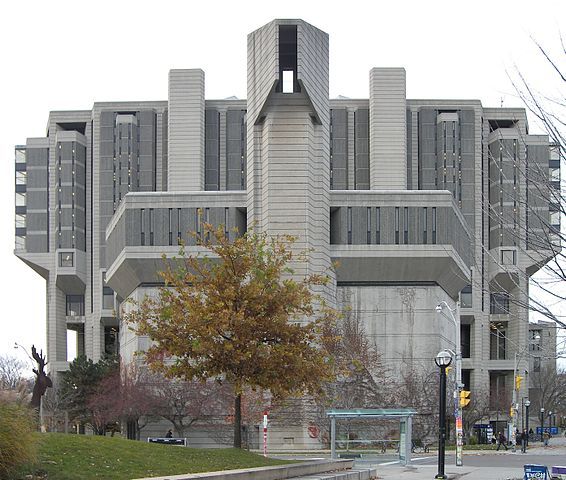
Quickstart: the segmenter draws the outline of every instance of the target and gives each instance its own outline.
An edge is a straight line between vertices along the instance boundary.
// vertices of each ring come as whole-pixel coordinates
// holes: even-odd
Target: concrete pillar
[[[370,72],[370,89],[369,98],[370,120],[370,190],[405,190],[407,186],[406,151],[407,147],[406,134],[406,74],[404,68],[373,68]]]
[[[168,147],[168,191],[204,191],[205,116],[205,87],[204,72],[200,69],[185,69],[183,70],[170,70],[169,75]]]

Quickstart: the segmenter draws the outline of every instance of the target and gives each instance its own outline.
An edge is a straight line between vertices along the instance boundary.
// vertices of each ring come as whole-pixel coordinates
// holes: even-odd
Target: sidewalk
[[[445,467],[445,473],[449,479],[478,480],[522,480],[524,473],[523,467],[475,466],[466,465],[458,467],[448,463]],[[385,465],[377,465],[377,479],[385,479],[408,480],[433,479],[438,470],[436,465],[419,465],[418,457],[414,457],[411,466],[405,467],[399,464]],[[541,462],[549,467],[566,463],[566,439],[558,437],[546,448],[540,444],[529,447],[528,454],[540,456],[552,456],[548,462]],[[510,451],[486,451],[464,451],[464,464],[466,456],[486,455],[501,456],[511,455],[521,457],[520,449],[516,454]]]
[[[491,467],[477,467],[465,466],[461,467],[447,466],[445,472],[449,479],[480,480],[523,480],[523,468]],[[437,465],[417,465],[409,467],[394,466],[381,466],[377,467],[377,479],[413,480],[424,479],[433,479],[437,472]]]

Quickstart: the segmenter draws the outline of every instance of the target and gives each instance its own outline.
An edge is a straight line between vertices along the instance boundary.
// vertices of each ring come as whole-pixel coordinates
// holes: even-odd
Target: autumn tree
[[[216,230],[206,223],[197,241],[197,253],[191,256],[184,249],[175,263],[168,263],[161,275],[165,283],[157,298],[146,298],[124,317],[134,328],[138,335],[148,336],[152,343],[145,355],[147,362],[156,370],[171,378],[205,381],[211,379],[228,383],[234,387],[234,447],[241,447],[241,393],[247,387],[269,390],[276,399],[303,393],[320,393],[322,383],[333,376],[333,365],[320,340],[325,325],[334,319],[334,311],[326,307],[320,298],[313,293],[313,289],[325,285],[329,279],[323,274],[311,274],[301,279],[294,279],[289,265],[293,262],[305,261],[307,257],[295,254],[290,247],[295,239],[289,236],[273,237],[252,230],[230,242],[222,226]]]

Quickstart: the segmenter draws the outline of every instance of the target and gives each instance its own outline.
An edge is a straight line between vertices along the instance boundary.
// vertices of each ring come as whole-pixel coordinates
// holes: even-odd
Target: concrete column
[[[168,152],[168,191],[204,191],[204,178],[205,122],[204,118],[205,108],[205,89],[204,72],[200,69],[188,69],[184,70],[170,70],[169,75]]]
[[[403,190],[407,189],[406,148],[406,74],[404,68],[373,68],[370,72],[370,91],[369,98],[370,120],[370,190]]]

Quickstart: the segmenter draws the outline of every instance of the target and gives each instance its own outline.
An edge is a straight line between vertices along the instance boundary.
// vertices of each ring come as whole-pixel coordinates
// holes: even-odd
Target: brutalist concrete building
[[[16,255],[47,280],[47,355],[52,373],[67,368],[67,329],[77,331],[77,351],[95,359],[118,351],[127,362],[147,342],[122,327],[115,313],[123,299],[140,297],[158,286],[162,253],[176,255],[180,238],[190,251],[197,248],[188,231],[199,231],[203,221],[245,231],[249,224],[272,234],[291,234],[299,237],[295,249],[314,248],[306,264],[297,265],[297,273],[332,272],[331,286],[322,293],[333,304],[346,308],[363,320],[367,334],[374,338],[386,363],[393,369],[417,363],[430,363],[441,348],[454,348],[455,325],[434,307],[443,301],[453,308],[460,297],[464,385],[473,391],[512,392],[515,356],[529,345],[528,279],[553,256],[549,248],[536,240],[559,228],[557,216],[540,191],[540,181],[557,181],[559,163],[546,135],[529,135],[525,109],[485,108],[479,100],[406,99],[405,68],[371,68],[369,75],[369,99],[329,98],[328,34],[301,20],[275,20],[248,35],[247,99],[205,99],[205,73],[198,69],[170,71],[167,101],[96,102],[90,110],[51,112],[44,138],[28,138],[25,145],[16,147]],[[308,443],[306,432],[297,431],[294,443]],[[530,356],[520,354],[519,368],[526,369]],[[536,183],[528,174],[542,171]],[[528,396],[523,383],[520,396]]]

